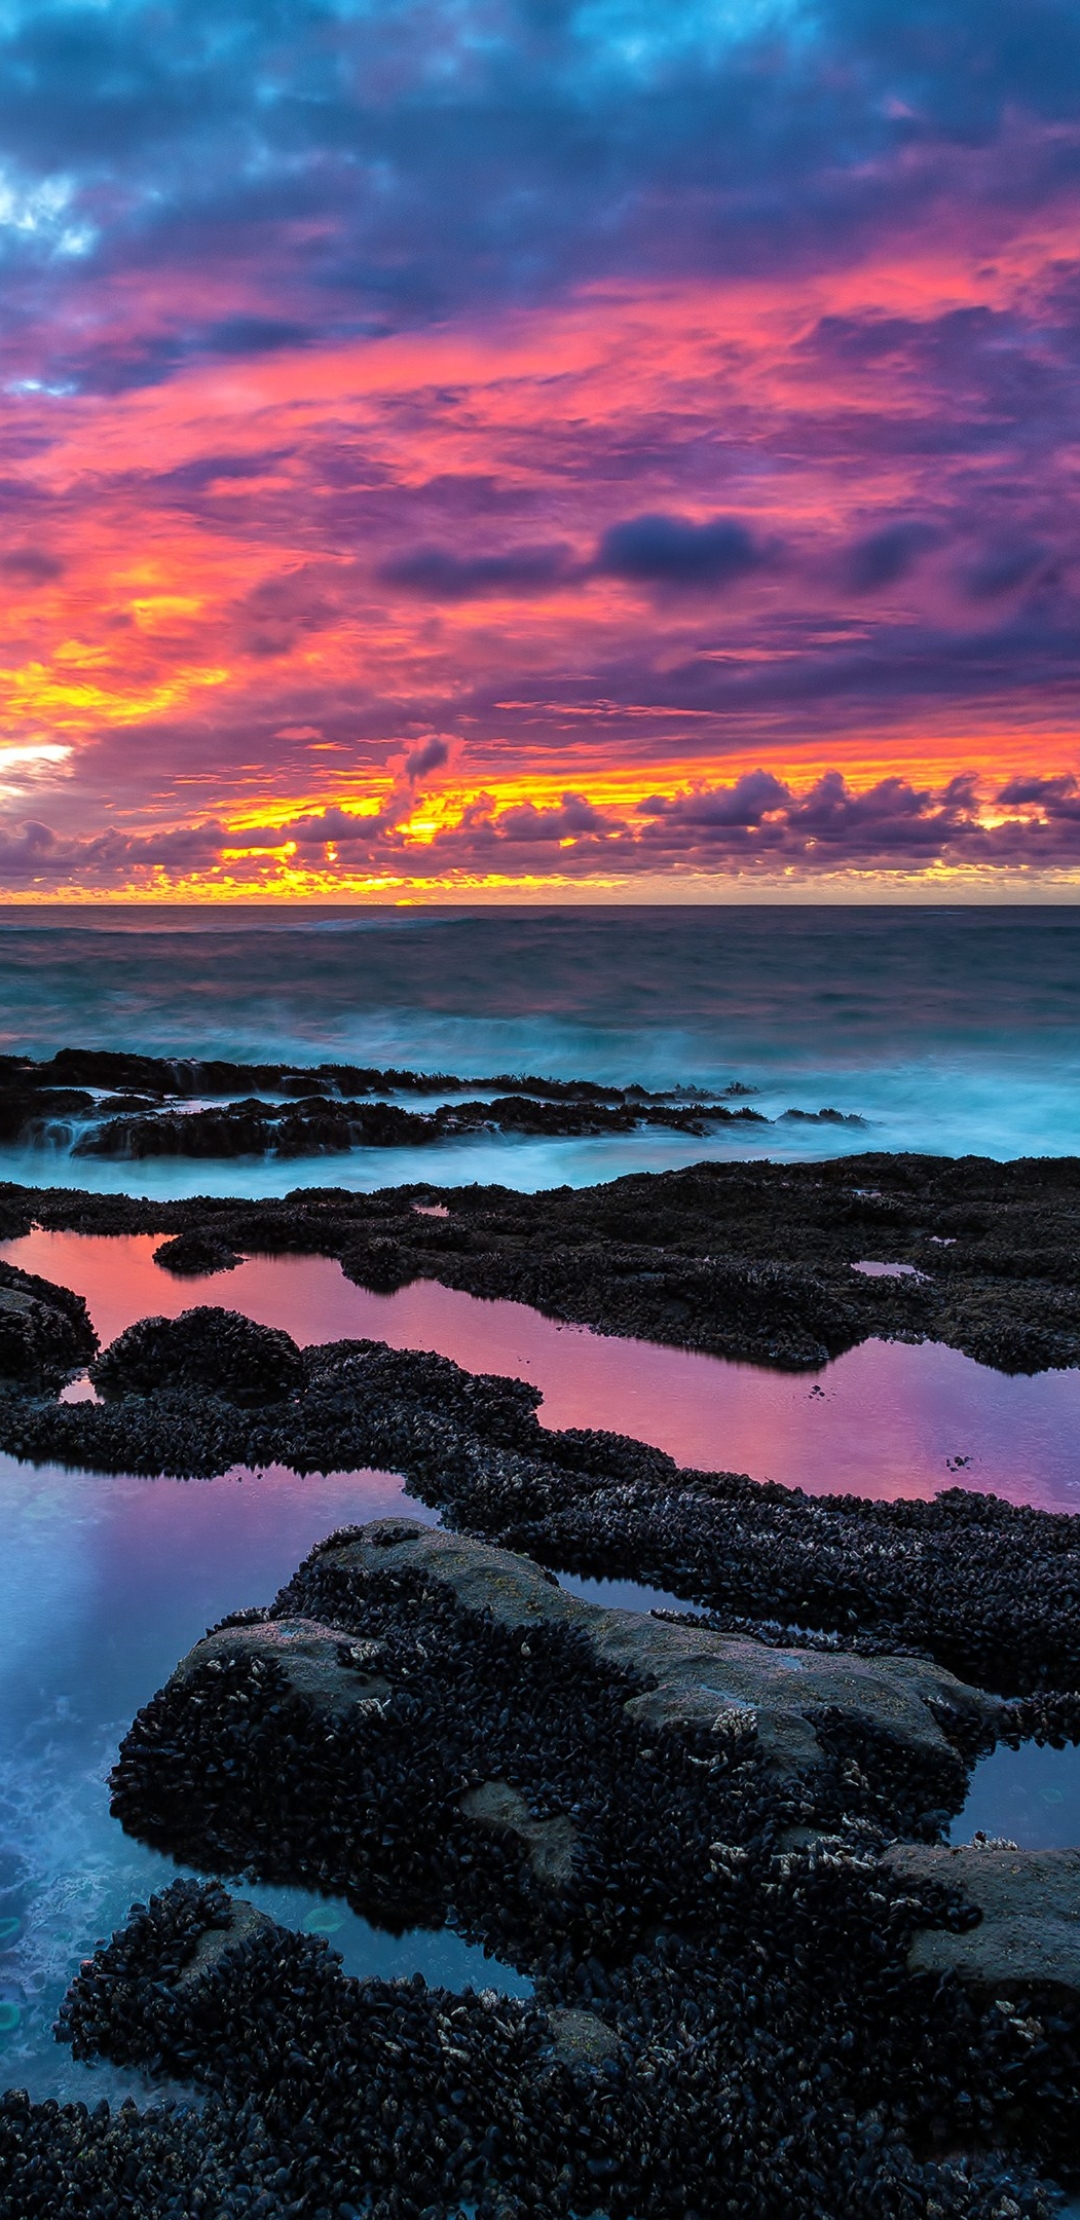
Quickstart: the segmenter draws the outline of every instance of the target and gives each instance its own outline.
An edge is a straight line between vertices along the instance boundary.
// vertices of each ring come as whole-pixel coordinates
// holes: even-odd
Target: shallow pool
[[[1058,1511],[1080,1511],[1080,1369],[1009,1377],[940,1344],[866,1341],[814,1374],[791,1374],[558,1323],[519,1303],[483,1300],[424,1279],[387,1296],[348,1282],[337,1260],[311,1256],[250,1257],[229,1273],[179,1280],[152,1261],[159,1235],[105,1236],[40,1230],[2,1245],[0,1255],[84,1294],[103,1343],[138,1317],[208,1302],[240,1310],[264,1324],[284,1327],[303,1345],[341,1337],[380,1339],[395,1347],[436,1350],[473,1371],[491,1371],[528,1379],[543,1390],[542,1424],[610,1428],[649,1441],[691,1467],[737,1470],[820,1494],[851,1492],[881,1499],[930,1496],[955,1484]]]
[[[963,1812],[952,1822],[949,1839],[956,1844],[970,1842],[976,1833],[1008,1839],[1024,1850],[1080,1847],[1080,1746],[1069,1745],[1060,1750],[1027,1741],[1014,1750],[1002,1744],[975,1766]]]
[[[617,1609],[646,1614],[656,1610],[673,1611],[682,1615],[695,1608],[692,1603],[669,1592],[630,1580],[588,1577],[561,1569],[556,1576],[561,1588],[585,1601],[610,1609]]]

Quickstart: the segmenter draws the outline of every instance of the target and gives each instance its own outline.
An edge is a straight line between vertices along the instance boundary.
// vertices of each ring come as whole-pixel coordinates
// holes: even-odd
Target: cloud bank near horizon
[[[0,339],[0,889],[313,892],[634,883],[645,875],[971,875],[1047,882],[1076,873],[1080,573],[1075,484],[1080,425],[1080,21],[1050,0],[924,0],[900,12],[866,0],[671,0],[291,0],[143,5],[140,0],[13,0],[0,26],[0,248],[6,315]]]

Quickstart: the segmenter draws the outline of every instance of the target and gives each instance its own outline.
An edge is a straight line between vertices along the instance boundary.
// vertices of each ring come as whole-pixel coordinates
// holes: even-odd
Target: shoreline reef
[[[302,1190],[277,1202],[151,1202],[6,1185],[0,1191],[3,1238],[41,1226],[162,1235],[165,1263],[191,1277],[193,1303],[178,1319],[143,1318],[101,1350],[78,1296],[0,1265],[0,1447],[93,1470],[212,1476],[236,1464],[399,1471],[443,1527],[388,1519],[326,1537],[267,1606],[240,1610],[202,1638],[130,1725],[112,1777],[113,1810],[129,1833],[196,1866],[96,1949],[71,1984],[57,2032],[75,2050],[190,2086],[199,2103],[107,2110],[0,2097],[0,2194],[21,2219],[248,2220],[712,2220],[1050,2220],[1061,2191],[1080,2188],[1080,1854],[943,1841],[977,1758],[1000,1741],[1080,1742],[1080,1521],[951,1488],[930,1503],[811,1497],[738,1474],[692,1472],[630,1436],[539,1427],[535,1388],[369,1340],[305,1348],[215,1301],[237,1256],[254,1252],[333,1254],[360,1284],[393,1287],[424,1275],[600,1326],[800,1369],[875,1332],[944,1339],[1008,1370],[1080,1362],[1080,1164],[874,1156],[809,1166],[711,1165],[534,1197],[499,1189]],[[325,1941],[284,1930],[243,1904],[245,1877],[314,1886],[395,1931],[451,1926],[533,1980],[531,2000],[346,1978]],[[558,1570],[649,1580],[687,1605],[649,1617],[584,1603],[557,1586]],[[61,1383],[87,1363],[101,1401],[59,1402]],[[915,1269],[875,1279],[851,1268],[873,1257]]]
[[[137,1161],[168,1159],[296,1158],[350,1153],[356,1148],[426,1147],[483,1133],[549,1139],[626,1135],[652,1127],[701,1138],[726,1127],[766,1128],[787,1123],[861,1128],[866,1122],[855,1113],[791,1108],[774,1121],[742,1099],[755,1091],[734,1081],[715,1098],[694,1085],[663,1091],[509,1074],[483,1078],[336,1064],[315,1067],[154,1058],[116,1052],[66,1049],[42,1063],[27,1057],[0,1057],[0,1144],[23,1149],[66,1146],[74,1157]],[[413,1101],[452,1096],[427,1111],[384,1098],[403,1095]]]

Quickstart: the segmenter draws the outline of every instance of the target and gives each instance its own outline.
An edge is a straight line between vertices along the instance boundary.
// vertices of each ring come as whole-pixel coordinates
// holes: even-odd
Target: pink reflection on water
[[[930,1496],[957,1484],[1055,1510],[1080,1510],[1080,1370],[1009,1378],[939,1344],[863,1343],[815,1375],[779,1373],[646,1342],[597,1335],[585,1327],[559,1324],[518,1303],[481,1300],[426,1280],[384,1296],[352,1285],[332,1258],[250,1257],[231,1273],[180,1281],[152,1262],[159,1236],[98,1236],[40,1231],[3,1245],[4,1258],[84,1293],[103,1343],[136,1318],[155,1312],[173,1315],[199,1302],[222,1304],[289,1331],[301,1345],[341,1338],[373,1338],[397,1348],[434,1349],[468,1368],[526,1378],[543,1390],[542,1424],[610,1428],[653,1443],[691,1467],[738,1470],[820,1494],[851,1492],[883,1499]]]

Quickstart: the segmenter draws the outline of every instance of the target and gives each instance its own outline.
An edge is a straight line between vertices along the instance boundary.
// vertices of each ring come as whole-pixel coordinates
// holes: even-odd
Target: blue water
[[[726,1131],[705,1142],[657,1132],[583,1142],[478,1139],[433,1150],[357,1151],[355,1157],[215,1166],[72,1164],[58,1151],[0,1158],[0,1176],[155,1192],[269,1192],[322,1179],[364,1188],[422,1175],[449,1182],[494,1178],[522,1188],[588,1181],[720,1155],[819,1156],[869,1147],[1010,1155],[1073,1152],[1080,1148],[1080,914],[1072,908],[754,908],[526,910],[34,909],[0,907],[0,1050],[45,1054],[69,1044],[313,1063],[329,1058],[480,1076],[507,1070],[663,1087],[690,1082],[713,1090],[737,1081],[759,1090],[753,1103],[771,1118],[787,1108],[856,1110],[869,1120],[868,1130],[784,1127]]]
[[[977,1832],[1013,1841],[1019,1848],[1032,1850],[1080,1847],[1080,1747],[1070,1744],[1058,1749],[1027,1740],[1014,1749],[1001,1743],[974,1767],[963,1811],[953,1822],[949,1838],[956,1843],[968,1843]]]

